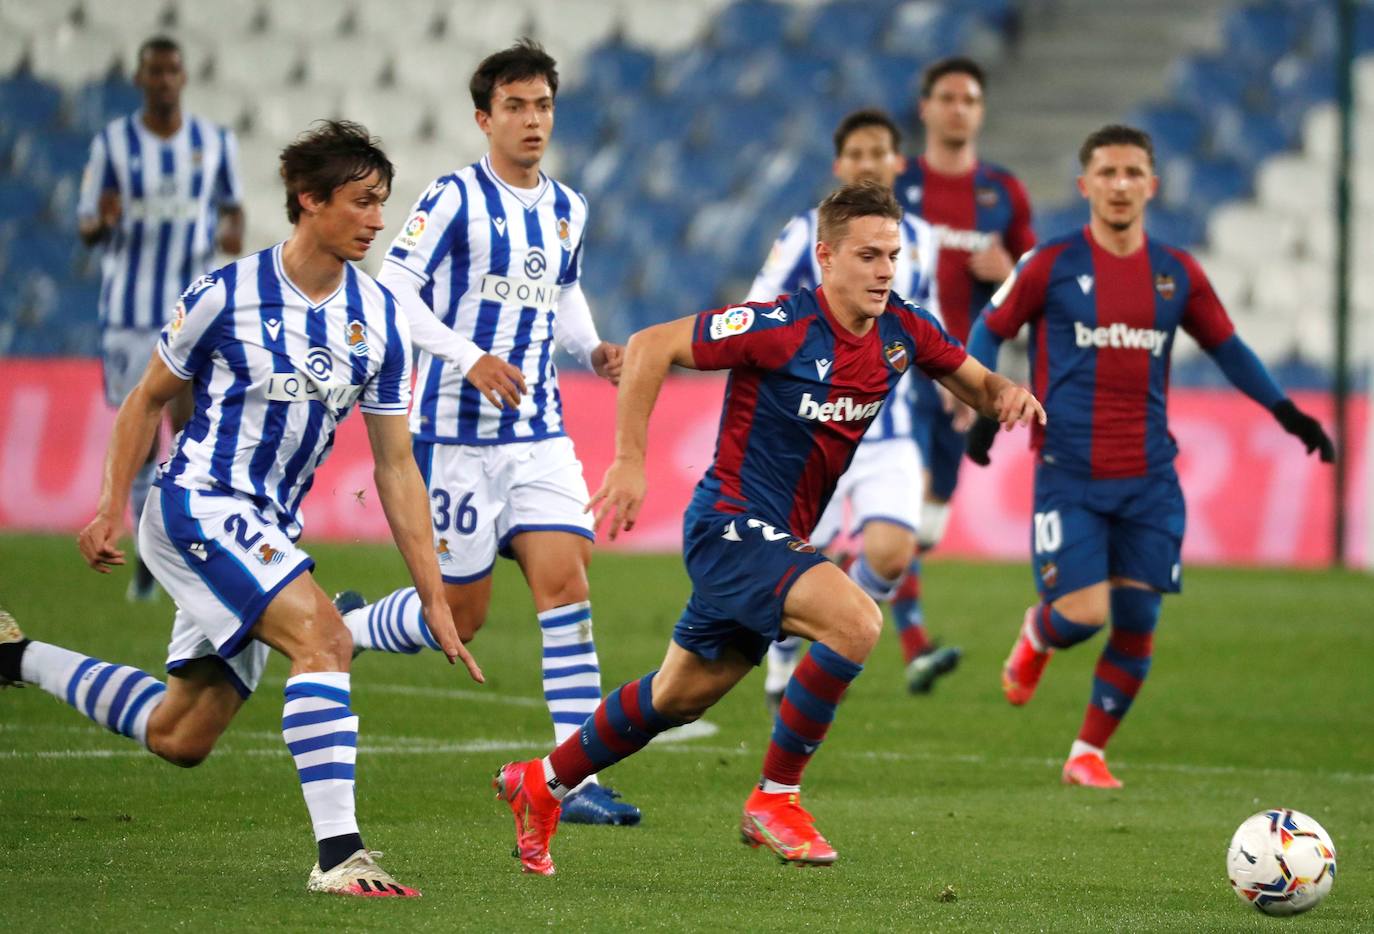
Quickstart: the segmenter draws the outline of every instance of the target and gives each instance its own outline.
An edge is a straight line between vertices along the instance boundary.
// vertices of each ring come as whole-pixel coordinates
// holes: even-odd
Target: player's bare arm
[[[673,365],[695,369],[691,346],[695,317],[689,316],[642,330],[633,335],[626,346],[617,399],[616,455],[599,488],[586,507],[595,514],[595,526],[599,527],[606,516],[612,518],[607,534],[614,541],[620,531],[632,529],[646,492],[645,462],[649,419],[664,379]]]
[[[170,370],[155,352],[141,380],[119,409],[107,453],[97,514],[78,536],[78,546],[88,566],[102,573],[109,573],[110,566],[125,564],[124,553],[117,547],[134,475],[145,461],[156,434],[164,407],[190,384]]]
[[[1046,416],[1042,406],[1029,390],[992,371],[970,356],[954,372],[939,380],[951,393],[986,417],[998,421],[1007,431],[1018,424],[1031,424],[1034,420],[1043,426],[1046,422]]]
[[[364,414],[375,465],[374,476],[379,497],[395,542],[406,563],[423,607],[426,624],[451,662],[462,661],[475,681],[483,683],[484,677],[478,665],[458,638],[446,596],[431,537],[428,494],[411,450],[411,439],[404,415]]]
[[[237,256],[242,253],[245,219],[244,210],[240,207],[235,206],[222,208],[219,214],[218,225],[217,246],[220,251],[231,256]]]

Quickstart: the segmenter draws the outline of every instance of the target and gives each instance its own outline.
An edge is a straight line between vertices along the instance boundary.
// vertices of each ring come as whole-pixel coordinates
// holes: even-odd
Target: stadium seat
[[[263,97],[249,111],[253,137],[277,150],[304,131],[316,120],[338,118],[340,114],[338,97],[334,91],[317,88],[294,87]]]
[[[52,32],[62,23],[71,21],[73,12],[77,6],[77,0],[44,0],[40,3],[33,0],[0,0],[0,23],[4,24],[5,30],[27,38]]]
[[[27,49],[27,39],[16,30],[6,29],[0,31],[0,75],[8,75],[14,72],[23,60]]]
[[[364,124],[372,134],[381,138],[387,151],[399,153],[432,130],[434,106],[430,98],[411,92],[404,92],[394,89],[357,88],[345,91],[339,110],[340,115],[347,119]]]
[[[41,144],[32,147],[23,169],[25,176],[41,189],[49,189],[64,177],[76,178],[83,171],[89,156],[91,137],[83,131],[49,130],[42,135]]]
[[[1214,252],[1244,262],[1253,269],[1272,262],[1286,260],[1296,256],[1303,231],[1303,225],[1290,215],[1275,212],[1250,202],[1226,204],[1211,213],[1207,221],[1207,241]]]
[[[28,221],[35,219],[44,209],[46,204],[46,196],[31,184],[18,178],[0,176],[0,218]]]
[[[596,46],[618,35],[620,15],[617,7],[602,0],[559,0],[558,3],[542,5],[537,8],[534,31],[535,35],[555,58],[560,59],[571,80],[577,77],[583,56]]]
[[[208,36],[214,36],[221,41],[238,37],[251,32],[258,32],[264,20],[261,4],[256,0],[237,0],[228,4],[220,0],[175,0],[172,6],[174,23],[178,30],[199,32]]]
[[[474,55],[473,66],[486,54],[508,46],[520,37],[531,34],[535,23],[533,0],[511,0],[497,4],[484,0],[448,0],[441,5],[446,24],[445,43],[455,43],[465,52]]]
[[[1295,214],[1317,211],[1329,211],[1334,204],[1334,181],[1332,173],[1301,155],[1282,155],[1268,159],[1260,166],[1256,179],[1256,193],[1261,203],[1275,209]]]
[[[95,0],[86,0],[78,5],[76,19],[87,29],[92,29],[125,37],[143,39],[160,32],[167,26],[169,7],[167,0],[118,0],[114,2]]]
[[[1189,155],[1202,149],[1206,139],[1206,126],[1200,115],[1194,110],[1181,104],[1156,102],[1142,106],[1129,116],[1126,122],[1139,127],[1150,134],[1157,154],[1157,160],[1162,162],[1174,156]]]
[[[54,85],[28,74],[21,74],[0,80],[0,111],[6,115],[5,123],[20,127],[44,127],[53,123],[59,115],[62,104],[62,92]]]
[[[71,95],[71,124],[89,134],[93,134],[103,128],[113,117],[133,112],[142,105],[142,94],[124,77],[109,77],[86,84]]]
[[[241,133],[245,127],[250,107],[255,113],[256,105],[239,90],[202,83],[188,87],[185,93],[185,106],[191,112]]]
[[[1251,304],[1253,282],[1250,271],[1246,265],[1233,258],[1213,253],[1196,250],[1194,256],[1206,275],[1219,299],[1228,310],[1248,310]]]
[[[349,39],[337,38],[327,42],[310,42],[303,45],[304,79],[306,84],[335,91],[343,88],[364,89],[378,86],[385,75],[389,75],[393,57],[390,48],[363,36]]]
[[[431,44],[441,39],[446,43],[462,43],[461,21],[450,24],[446,35],[443,28],[445,4],[438,0],[394,0],[384,3],[361,1],[351,5],[348,21],[353,35],[368,38],[391,47],[405,62],[417,65],[428,59],[430,51],[437,51],[440,47]]]
[[[213,77],[216,84],[244,90],[259,100],[260,105],[268,102],[265,98],[291,90],[291,86],[297,84],[303,68],[301,42],[292,37],[257,35],[224,40],[217,45],[213,60]]]
[[[81,30],[65,24],[51,32],[35,36],[30,46],[29,59],[33,74],[66,89],[78,87],[93,79],[105,78],[114,68],[124,67],[123,55],[119,50],[120,44],[115,34],[92,30]]]
[[[1302,11],[1297,7],[1273,2],[1234,7],[1226,16],[1223,25],[1223,41],[1228,54],[1251,67],[1265,68],[1272,65],[1292,49],[1302,37],[1304,26]]]
[[[1295,127],[1287,127],[1271,114],[1245,110],[1237,106],[1214,109],[1212,120],[1212,155],[1229,158],[1246,167],[1249,172],[1262,160],[1292,148],[1295,142]]]
[[[313,43],[333,42],[346,23],[351,22],[355,4],[346,0],[291,0],[287,2],[268,3],[265,7],[266,16],[265,30],[280,34],[312,37]],[[376,42],[376,37],[368,37],[369,41]]]
[[[740,0],[722,11],[711,31],[712,41],[720,49],[738,52],[751,51],[775,45],[781,40],[786,41],[791,38],[790,29],[794,11],[786,5],[768,0]]]
[[[685,48],[700,41],[710,22],[713,11],[711,2],[684,3],[680,2],[631,2],[623,7],[623,35],[628,43],[661,54]]]
[[[866,2],[859,0],[834,0],[817,6],[805,30],[803,42],[816,48],[855,48],[868,50],[875,46],[890,11],[885,4]]]
[[[973,11],[933,0],[914,0],[898,7],[886,28],[884,46],[888,52],[908,55],[923,60],[932,60],[968,47],[978,27],[978,15]]]
[[[1253,192],[1248,168],[1226,158],[1215,159],[1179,157],[1167,163],[1163,173],[1162,186],[1165,202],[1172,206],[1189,205],[1210,209],[1225,202],[1249,197]]]
[[[653,90],[656,65],[655,57],[651,53],[635,48],[620,41],[610,41],[589,52],[582,70],[584,78],[575,85],[583,94],[599,94],[611,99],[625,93],[645,93]]]
[[[1254,78],[1247,72],[1238,68],[1222,53],[1208,55],[1193,55],[1175,62],[1170,74],[1170,85],[1173,97],[1185,106],[1209,112],[1226,107],[1244,107],[1253,93]]]

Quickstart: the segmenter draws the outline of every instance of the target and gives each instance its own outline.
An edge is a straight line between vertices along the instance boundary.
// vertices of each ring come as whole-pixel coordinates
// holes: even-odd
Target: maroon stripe
[[[638,730],[648,732],[647,727],[639,703],[640,678],[622,686],[619,690],[619,697],[622,709],[630,723]]]
[[[799,665],[794,674],[799,683],[818,699],[833,704],[838,704],[850,683],[823,670],[808,653]]]
[[[823,740],[828,729],[829,725],[809,718],[804,714],[784,695],[779,712],[779,716],[783,723],[794,732],[807,739],[816,742]]]
[[[1091,449],[1091,466],[1093,478],[1113,478],[1139,476],[1147,471],[1146,445],[1152,352],[1146,349],[1099,347],[1095,354]],[[1147,245],[1128,257],[1118,257],[1104,251],[1089,236],[1097,328],[1120,324],[1130,328],[1154,329],[1156,320],[1153,280]]]
[[[1109,642],[1110,646],[1121,654],[1134,658],[1150,658],[1152,654],[1153,632],[1141,633],[1121,630],[1113,628]]]
[[[593,716],[595,728],[600,739],[619,757],[625,757],[641,748],[639,744],[617,732],[609,722],[604,703],[597,707]]]
[[[789,752],[771,741],[763,762],[762,775],[764,779],[786,785],[800,785],[802,773],[811,756]]]
[[[1142,683],[1141,679],[1134,677],[1106,659],[1101,659],[1095,669],[1095,677],[1111,685],[1131,697],[1136,695]]]
[[[1119,724],[1119,720],[1097,707],[1090,704],[1087,709],[1083,723],[1078,736],[1079,740],[1099,748],[1104,748]]]

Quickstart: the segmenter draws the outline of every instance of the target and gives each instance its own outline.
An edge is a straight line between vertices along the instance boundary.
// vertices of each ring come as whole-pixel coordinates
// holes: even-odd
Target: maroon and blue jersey
[[[1185,251],[1148,239],[1140,250],[1121,258],[1099,247],[1086,228],[1048,242],[1026,255],[984,312],[984,325],[997,337],[1008,340],[1029,322],[1032,389],[1047,411],[1048,425],[1032,424],[1032,444],[1043,462],[1096,479],[1135,478],[1171,468],[1178,448],[1168,430],[1166,405],[1171,352],[1176,331],[1180,326],[1206,350],[1212,351],[1234,335],[1233,325],[1196,260]]]
[[[687,518],[707,512],[755,515],[798,536],[809,536],[863,435],[904,373],[914,364],[934,379],[949,374],[962,365],[967,353],[928,312],[892,294],[885,311],[865,336],[855,336],[840,325],[827,306],[823,290],[802,289],[773,303],[746,304],[698,314],[691,346],[696,369],[730,369],[713,464],[698,485]]]
[[[937,287],[941,316],[949,332],[961,341],[967,341],[973,321],[995,291],[997,283],[985,283],[975,278],[968,269],[969,255],[987,248],[998,236],[1014,260],[1035,246],[1029,199],[1021,182],[1004,168],[979,161],[973,171],[959,175],[946,175],[930,168],[923,157],[912,161],[893,187],[908,212],[919,216],[934,228],[938,248]]]

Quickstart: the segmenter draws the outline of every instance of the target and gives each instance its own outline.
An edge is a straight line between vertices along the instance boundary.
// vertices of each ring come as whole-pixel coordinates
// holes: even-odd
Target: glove
[[[1297,408],[1291,400],[1285,398],[1272,407],[1271,412],[1284,430],[1300,439],[1309,454],[1319,450],[1321,462],[1330,463],[1335,459],[1334,445],[1318,421]]]
[[[969,459],[981,466],[987,466],[990,462],[989,452],[1000,430],[1000,424],[995,420],[980,415],[977,420],[966,434],[966,452]]]

